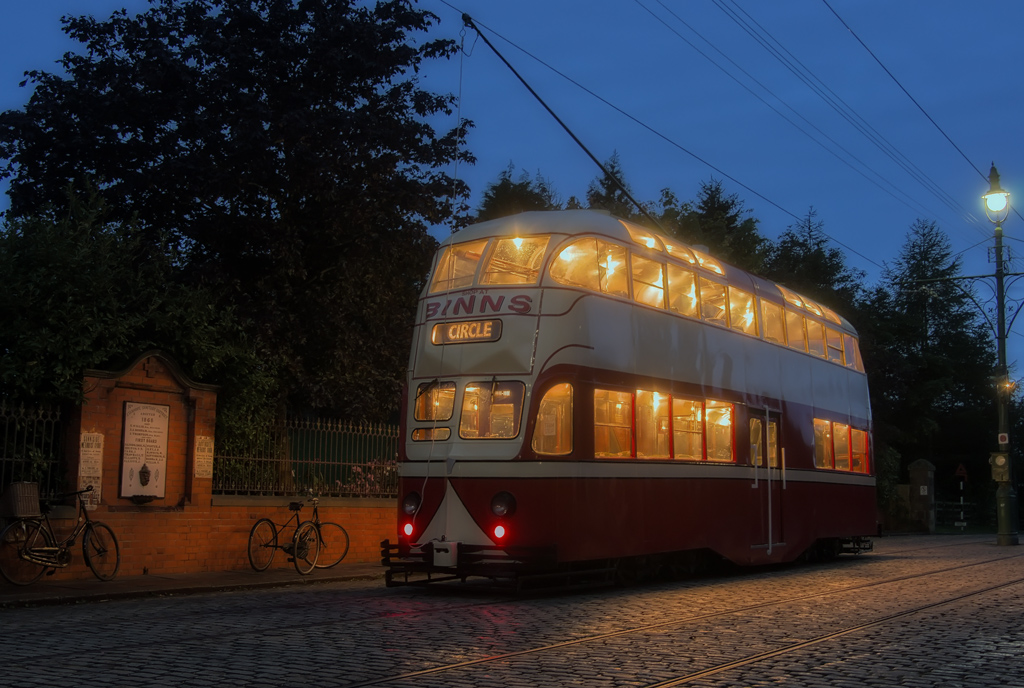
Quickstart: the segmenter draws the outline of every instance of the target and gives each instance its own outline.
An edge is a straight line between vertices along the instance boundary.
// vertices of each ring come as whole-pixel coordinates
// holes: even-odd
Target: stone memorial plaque
[[[121,477],[121,497],[140,497],[161,498],[165,497],[169,417],[170,406],[165,405],[125,402],[124,407]]]
[[[194,478],[212,479],[213,471],[214,447],[214,438],[206,436],[196,436],[194,454],[195,459]]]

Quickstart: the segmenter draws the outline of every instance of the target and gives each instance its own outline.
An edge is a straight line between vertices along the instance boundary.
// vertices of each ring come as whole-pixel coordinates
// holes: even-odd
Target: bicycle
[[[78,504],[78,520],[72,531],[61,540],[56,537],[48,516],[50,503],[46,503],[39,516],[25,516],[12,521],[0,534],[0,574],[13,585],[28,585],[38,580],[44,572],[51,576],[58,568],[67,568],[73,559],[71,549],[82,534],[82,551],[85,562],[96,577],[103,581],[110,581],[116,576],[120,565],[120,553],[118,541],[110,527],[104,523],[90,519],[82,495],[92,491],[94,487],[90,485],[82,490],[61,495],[58,499],[76,496]]]
[[[296,532],[293,538],[294,542],[300,528],[311,526],[316,534],[316,545],[319,554],[305,571],[296,560],[296,567],[302,575],[309,573],[315,568],[330,568],[337,565],[347,554],[350,544],[349,537],[346,530],[337,523],[320,521],[318,510],[319,498],[311,495],[309,499],[313,505],[313,514],[310,520],[299,523],[299,513],[304,503],[295,501],[289,503],[289,509],[294,512],[286,523],[278,527],[270,518],[261,518],[253,526],[250,532],[248,544],[248,554],[250,563],[255,571],[264,571],[269,567],[278,548],[290,554],[289,543],[278,545],[278,537],[292,521],[296,522]],[[290,548],[294,552],[294,544]]]

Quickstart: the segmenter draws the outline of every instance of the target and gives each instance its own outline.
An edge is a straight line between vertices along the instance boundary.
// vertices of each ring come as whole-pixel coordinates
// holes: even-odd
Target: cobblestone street
[[[3,684],[11,686],[423,686],[890,686],[939,687],[1024,686],[1024,548],[996,546],[988,536],[910,536],[878,538],[873,553],[827,563],[752,570],[634,587],[516,597],[460,585],[423,589],[387,589],[379,579],[53,606],[0,609],[4,640]]]

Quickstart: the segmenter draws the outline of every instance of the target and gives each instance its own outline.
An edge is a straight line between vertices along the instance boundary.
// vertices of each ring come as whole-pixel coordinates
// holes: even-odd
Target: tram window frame
[[[671,430],[672,442],[671,455],[674,460],[703,461],[705,455],[704,438],[704,400],[671,396]],[[687,454],[679,450],[682,445],[690,450]],[[690,405],[686,414],[686,404]]]
[[[637,226],[622,220],[618,221],[626,228],[632,241],[636,244],[652,250],[662,252],[662,241],[647,229]]]
[[[867,431],[855,428],[851,428],[850,436],[851,450],[851,472],[868,474],[869,470],[869,448],[868,435]]]
[[[826,420],[816,418],[813,419],[814,429],[814,451],[815,467],[821,469],[834,469],[834,463],[831,422]]]
[[[553,281],[566,286],[583,288],[595,292],[629,299],[629,253],[625,246],[602,240],[595,237],[582,237],[560,248],[549,269],[549,273]]]
[[[535,235],[524,237],[503,237],[496,239],[480,272],[480,284],[495,285],[534,285],[538,283],[551,235]],[[517,262],[515,254],[525,254],[525,260]]]
[[[668,255],[675,259],[680,260],[686,263],[690,266],[697,266],[698,262],[690,249],[686,247],[662,238],[662,242]]]
[[[694,271],[670,262],[667,266],[668,290],[668,304],[671,311],[685,317],[700,319],[700,300],[698,290],[697,275]]]
[[[756,296],[751,292],[729,285],[728,292],[729,321],[732,329],[754,337],[759,337],[759,324],[756,303]]]
[[[851,472],[850,426],[840,423],[833,423],[832,428],[833,450],[833,466],[835,470]]]
[[[729,324],[728,292],[727,285],[700,275],[699,283],[701,314],[701,319],[706,322],[728,328]]]
[[[634,421],[632,393],[613,390],[595,388],[594,393],[594,458],[631,458],[635,455],[632,442]],[[619,447],[619,451],[610,451],[614,442]],[[614,403],[614,411],[609,413]]]
[[[828,360],[843,366],[843,346],[841,333],[835,329],[825,326],[825,339],[827,355]]]
[[[468,382],[463,391],[463,401],[460,414],[459,438],[469,440],[499,440],[516,438],[521,430],[525,383],[517,380],[490,380]],[[503,423],[511,422],[511,432],[506,431],[495,434],[491,430],[498,423]],[[480,408],[480,396],[475,394],[477,388],[481,394],[487,397],[487,411]],[[509,400],[501,404],[494,404],[495,398],[498,393]],[[467,408],[475,396],[478,405],[472,409]]]
[[[665,267],[663,263],[632,253],[630,262],[633,293],[633,300],[638,303],[665,310],[666,291],[665,284]],[[655,268],[658,272],[656,281],[651,281]]]
[[[859,349],[859,342],[856,337],[844,332],[844,358],[846,367],[852,368],[860,372],[864,372],[864,368]]]
[[[531,447],[536,454],[548,456],[562,456],[571,454],[573,447],[573,403],[574,391],[572,383],[557,383],[552,385],[545,391],[538,404]],[[545,444],[554,446],[549,448],[544,446]]]
[[[649,390],[624,391],[595,388],[593,413],[594,435],[594,457],[601,459],[654,459],[735,463],[736,406],[730,402],[685,398]]]
[[[749,440],[750,450],[750,462],[752,466],[759,467],[762,465],[764,451],[763,428],[763,420],[758,417],[750,417],[748,423]]]
[[[808,352],[820,358],[826,358],[825,332],[825,328],[824,324],[813,319],[807,317],[806,324]]]
[[[765,299],[761,299],[763,338],[766,342],[775,343],[783,346],[787,345],[785,324],[784,307],[780,304]]]
[[[657,392],[645,390],[637,390],[634,399],[634,441],[636,457],[642,459],[668,459],[671,455],[671,424],[670,411],[671,397]]]
[[[705,401],[704,428],[705,460],[710,462],[723,463],[735,463],[735,409],[732,403],[713,400]],[[727,422],[723,423],[713,420],[713,415],[717,416],[720,411]],[[714,434],[710,431],[714,429]]]
[[[480,239],[446,246],[439,257],[434,273],[431,277],[430,289],[428,293],[432,294],[474,286],[477,270],[486,251],[489,239]],[[445,277],[450,274],[450,278]]]
[[[843,423],[814,418],[814,448],[815,468],[865,474],[869,473],[869,432]]]
[[[447,381],[441,382],[434,381],[426,383],[422,383],[418,386],[414,406],[414,420],[422,422],[429,421],[450,421],[453,415],[456,390],[456,385],[454,381]]]
[[[785,309],[786,329],[787,339],[789,348],[804,352],[808,351],[807,343],[806,318],[803,314],[790,308]]]
[[[629,299],[629,279],[628,260],[629,252],[625,247],[614,243],[598,240],[598,280],[601,292]]]

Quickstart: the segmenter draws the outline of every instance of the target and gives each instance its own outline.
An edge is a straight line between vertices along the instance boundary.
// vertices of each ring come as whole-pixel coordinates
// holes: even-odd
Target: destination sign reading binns
[[[475,342],[491,342],[500,339],[502,324],[500,320],[484,320],[482,321],[468,321],[438,324],[432,327],[431,340],[434,345]]]

